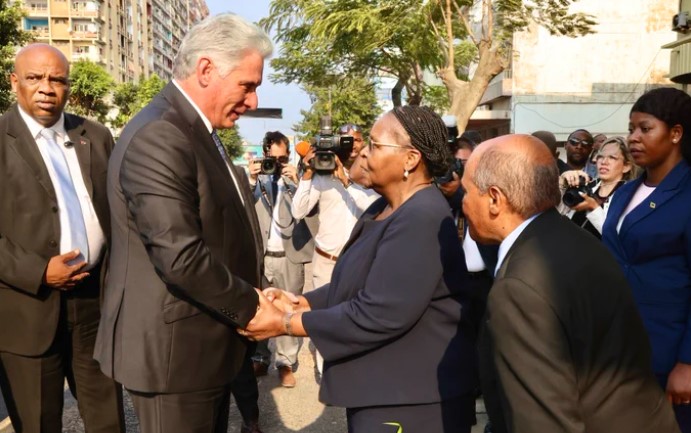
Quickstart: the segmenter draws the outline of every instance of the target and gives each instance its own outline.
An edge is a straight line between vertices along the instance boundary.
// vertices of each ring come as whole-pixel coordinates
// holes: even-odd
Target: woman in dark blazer
[[[354,179],[383,196],[369,208],[356,224],[350,239],[338,261],[330,284],[296,299],[295,312],[284,313],[263,300],[256,320],[243,333],[255,338],[266,338],[279,334],[309,336],[325,360],[320,399],[327,404],[346,407],[349,432],[393,432],[458,433],[469,432],[474,415],[473,389],[476,381],[473,332],[464,307],[473,295],[464,280],[467,272],[448,204],[439,190],[432,183],[433,177],[446,173],[450,156],[446,143],[446,129],[442,119],[427,108],[408,106],[397,108],[383,116],[373,127],[368,145],[362,150],[351,173]],[[282,308],[291,303],[284,291],[267,294]]]
[[[631,108],[628,143],[635,163],[646,170],[641,177],[621,187],[613,197],[603,230],[603,241],[613,253],[624,270],[632,289],[652,345],[654,371],[661,385],[674,405],[677,419],[683,432],[691,432],[691,169],[691,97],[682,91],[670,88],[659,88],[644,94]]]

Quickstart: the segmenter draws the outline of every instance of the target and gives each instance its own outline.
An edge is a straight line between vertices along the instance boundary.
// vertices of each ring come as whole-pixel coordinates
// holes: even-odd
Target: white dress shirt
[[[655,191],[656,187],[647,186],[645,183],[641,183],[635,192],[624,211],[619,219],[616,229],[618,234],[620,230],[624,220],[626,216],[630,213],[639,205],[646,199]]]
[[[211,123],[193,100],[186,93],[178,83],[174,80],[171,80],[176,87],[186,99],[192,106],[198,114],[209,132],[210,136],[213,132],[213,127]],[[241,200],[244,206],[244,199],[242,193],[240,189],[239,183],[234,172],[228,162],[224,161],[227,167],[236,189]]]
[[[513,230],[501,243],[499,247],[498,254],[498,259],[496,267],[494,273],[495,277],[500,268],[508,252],[511,248],[517,239],[520,235],[535,218],[538,217],[541,213],[532,216],[526,220]]]
[[[84,181],[75,148],[79,143],[68,147],[63,145],[70,140],[65,129],[63,114],[58,121],[49,128],[56,132],[56,140],[65,157],[80,204],[86,230],[89,248],[88,255],[89,260],[85,270],[91,269],[99,263],[105,246],[105,237]],[[35,140],[54,188],[58,204],[60,225],[60,255],[71,251],[72,247],[71,229],[68,214],[61,188],[55,186],[60,184],[52,163],[47,149],[48,143],[40,134],[44,127],[18,107],[20,115],[26,124],[32,136]]]
[[[334,256],[338,256],[348,239],[357,220],[362,214],[379,196],[376,192],[353,183],[347,189],[334,175],[316,174],[309,180],[301,180],[293,198],[291,211],[295,219],[303,219],[319,203],[319,228],[315,238],[316,247]]]
[[[279,207],[284,193],[286,189],[283,177],[276,182],[277,187],[276,198],[275,202],[272,208],[273,215],[271,220],[267,243],[267,251],[276,252],[284,252],[285,250],[283,244],[283,236],[281,228],[278,226],[277,221],[279,221]]]

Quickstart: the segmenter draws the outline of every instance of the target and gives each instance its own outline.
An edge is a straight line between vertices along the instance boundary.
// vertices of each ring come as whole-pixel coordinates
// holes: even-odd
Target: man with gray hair
[[[473,153],[467,163],[461,184],[465,190],[463,209],[470,224],[470,234],[480,242],[500,244],[494,284],[491,289],[480,336],[480,363],[483,392],[494,405],[487,406],[494,433],[583,432],[671,433],[679,431],[670,405],[652,373],[650,347],[627,281],[611,254],[597,239],[559,215],[554,207],[560,199],[557,167],[550,151],[539,139],[526,135],[507,135],[482,143]]]
[[[108,165],[108,196],[113,225],[110,264],[95,355],[105,373],[124,385],[131,395],[142,433],[225,432],[227,428],[230,384],[245,358],[247,340],[237,334],[236,328],[244,328],[258,311],[262,251],[253,199],[245,185],[244,172],[233,165],[216,134],[217,129],[230,128],[243,113],[257,107],[257,87],[261,84],[264,59],[272,53],[272,43],[263,31],[234,14],[223,14],[208,18],[191,29],[182,42],[174,64],[173,79],[124,129]]]

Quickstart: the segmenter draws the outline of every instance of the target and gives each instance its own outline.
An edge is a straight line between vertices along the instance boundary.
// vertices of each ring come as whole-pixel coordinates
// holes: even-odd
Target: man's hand
[[[338,156],[334,154],[334,158],[336,163],[336,168],[334,174],[336,177],[346,188],[352,183],[346,174],[344,167]]]
[[[303,180],[309,180],[313,177],[314,172],[310,164],[310,162],[315,155],[315,151],[313,147],[310,148],[306,155],[303,157],[302,162],[304,167],[304,171],[302,177]]]
[[[297,169],[295,166],[288,164],[282,166],[281,175],[287,177],[294,183],[298,184]]]
[[[438,185],[439,188],[445,197],[449,198],[453,196],[460,187],[461,185],[461,181],[457,173],[453,171],[452,176],[452,180],[446,183]]]
[[[64,254],[52,257],[49,261],[43,279],[44,284],[54,289],[65,291],[71,290],[80,282],[85,278],[89,276],[89,272],[79,272],[87,263],[83,261],[73,264],[68,263],[80,256],[79,250],[74,250]]]
[[[257,178],[261,171],[261,159],[257,159],[250,161],[250,162],[248,166],[249,178],[251,179],[252,183],[256,184]]]
[[[670,373],[668,378],[666,391],[669,401],[675,404],[691,404],[691,364],[687,364],[679,362],[675,366]]]
[[[283,322],[284,313],[273,305],[259,289],[256,289],[259,296],[259,307],[254,317],[249,323],[246,329],[238,329],[239,334],[253,340],[264,340],[276,336],[285,334],[285,330]]]

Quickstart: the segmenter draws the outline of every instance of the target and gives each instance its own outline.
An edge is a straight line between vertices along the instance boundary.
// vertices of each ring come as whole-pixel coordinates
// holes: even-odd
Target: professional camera
[[[260,160],[261,165],[260,174],[267,175],[273,175],[281,172],[281,165],[277,158],[273,157],[266,157]]]
[[[332,128],[331,116],[323,116],[320,121],[320,133],[314,138],[312,147],[315,149],[315,155],[310,161],[310,166],[318,173],[331,173],[337,168],[336,156],[343,162],[349,158],[353,148],[354,140],[352,136],[334,134]]]
[[[453,180],[453,173],[456,173],[460,179],[463,175],[464,167],[462,160],[454,158],[452,163],[447,171],[443,176],[439,176],[435,177],[435,184],[440,185],[445,184]]]
[[[575,187],[570,187],[566,189],[563,195],[562,200],[565,205],[569,207],[573,207],[584,201],[584,199],[580,193],[584,193],[589,196],[593,196],[593,192],[589,186],[587,186],[585,177],[579,175],[579,185]]]

